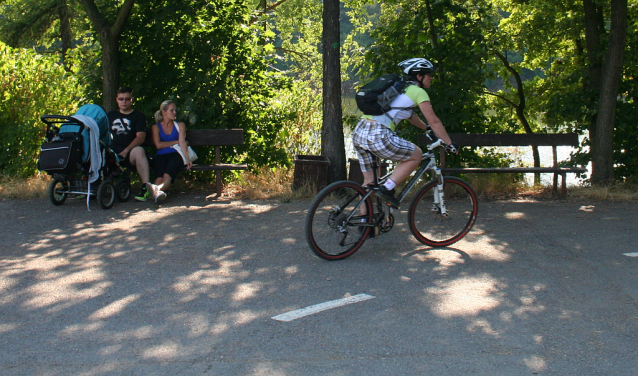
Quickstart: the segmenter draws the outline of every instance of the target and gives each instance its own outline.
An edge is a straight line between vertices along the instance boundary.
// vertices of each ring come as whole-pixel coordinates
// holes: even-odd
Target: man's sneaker
[[[147,201],[150,197],[151,199],[151,193],[147,190],[146,186],[144,186],[138,195],[136,195],[134,199],[141,202]]]
[[[400,201],[395,197],[394,193],[394,189],[388,191],[386,187],[382,185],[376,193],[377,195],[383,199],[393,207],[393,208],[398,209],[400,205]]]

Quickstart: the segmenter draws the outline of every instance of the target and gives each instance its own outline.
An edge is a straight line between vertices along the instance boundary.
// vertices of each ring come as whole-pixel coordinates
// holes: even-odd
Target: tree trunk
[[[606,52],[601,76],[595,137],[592,141],[592,184],[606,184],[613,181],[613,139],[617,100],[622,72],[623,59],[627,30],[628,0],[611,0],[611,20],[608,46]]]
[[[71,48],[72,39],[71,32],[70,20],[69,16],[68,7],[66,0],[58,0],[57,6],[59,21],[60,19],[60,29],[61,47],[61,51],[62,63],[65,70],[70,71],[66,62],[66,55],[69,48]]]
[[[341,94],[340,43],[340,0],[324,0],[323,19],[323,111],[322,144],[322,155],[328,158],[330,165],[328,173],[328,183],[346,179],[346,167],[344,138],[342,122]]]
[[[601,44],[601,41],[605,33],[604,26],[600,26],[604,23],[604,16],[601,7],[596,4],[594,0],[583,0],[583,4],[585,19],[585,36],[588,73],[588,78],[585,83],[584,89],[589,98],[589,107],[593,109],[597,107],[601,77],[603,56]],[[595,112],[589,116],[589,138],[591,142],[590,151],[593,155],[594,149],[593,140],[596,139],[596,131],[597,113]]]
[[[79,0],[93,26],[100,36],[102,47],[103,94],[103,106],[106,111],[116,110],[115,99],[120,82],[119,71],[120,64],[119,59],[119,38],[123,30],[132,11],[135,0],[125,0],[118,12],[115,21],[111,25],[107,20],[100,12],[93,0]]]
[[[102,55],[103,89],[103,107],[107,112],[118,109],[117,108],[115,101],[120,82],[119,61],[119,45],[117,36],[109,35],[108,32],[102,31],[101,35]]]

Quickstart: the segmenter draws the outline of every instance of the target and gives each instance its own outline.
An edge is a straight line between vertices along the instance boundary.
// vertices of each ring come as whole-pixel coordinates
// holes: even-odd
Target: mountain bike
[[[377,237],[393,228],[395,221],[391,205],[374,194],[389,177],[391,173],[378,177],[379,160],[373,157],[374,182],[364,187],[354,181],[338,181],[327,186],[319,192],[312,202],[307,214],[305,228],[306,239],[313,253],[324,260],[339,260],[350,256],[358,250],[368,238]],[[437,164],[434,150],[439,147],[445,148],[446,144],[429,132],[430,139],[436,140],[428,145],[420,166],[396,198],[401,202],[415,185],[426,171],[431,171],[434,178],[416,192],[409,207],[408,214],[409,228],[418,241],[432,247],[443,247],[448,246],[462,239],[471,229],[477,217],[478,204],[474,190],[469,183],[457,177],[443,176]]]

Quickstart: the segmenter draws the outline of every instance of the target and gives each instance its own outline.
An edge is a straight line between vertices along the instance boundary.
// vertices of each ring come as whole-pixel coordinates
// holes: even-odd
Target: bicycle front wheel
[[[444,183],[446,215],[441,214],[441,205],[436,202],[435,197],[437,185],[436,181],[429,182],[417,192],[409,209],[408,219],[411,232],[420,242],[433,247],[442,247],[450,245],[462,239],[471,229],[476,219],[478,209],[478,205],[475,193],[469,184],[463,180],[455,177],[445,177]]]
[[[328,260],[338,260],[346,258],[356,252],[364,243],[372,227],[360,225],[364,222],[372,223],[372,202],[369,198],[361,202],[366,192],[361,185],[351,181],[340,181],[331,184],[320,191],[312,202],[306,218],[306,239],[311,249],[318,257]],[[365,215],[362,215],[360,209],[357,205],[365,207]]]

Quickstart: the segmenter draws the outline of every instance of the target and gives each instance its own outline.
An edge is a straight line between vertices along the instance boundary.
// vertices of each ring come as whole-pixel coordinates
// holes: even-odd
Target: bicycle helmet
[[[418,74],[422,74],[422,75],[436,71],[436,69],[432,63],[428,60],[424,58],[413,58],[402,61],[398,65],[402,68],[402,72],[406,75],[414,77]]]

